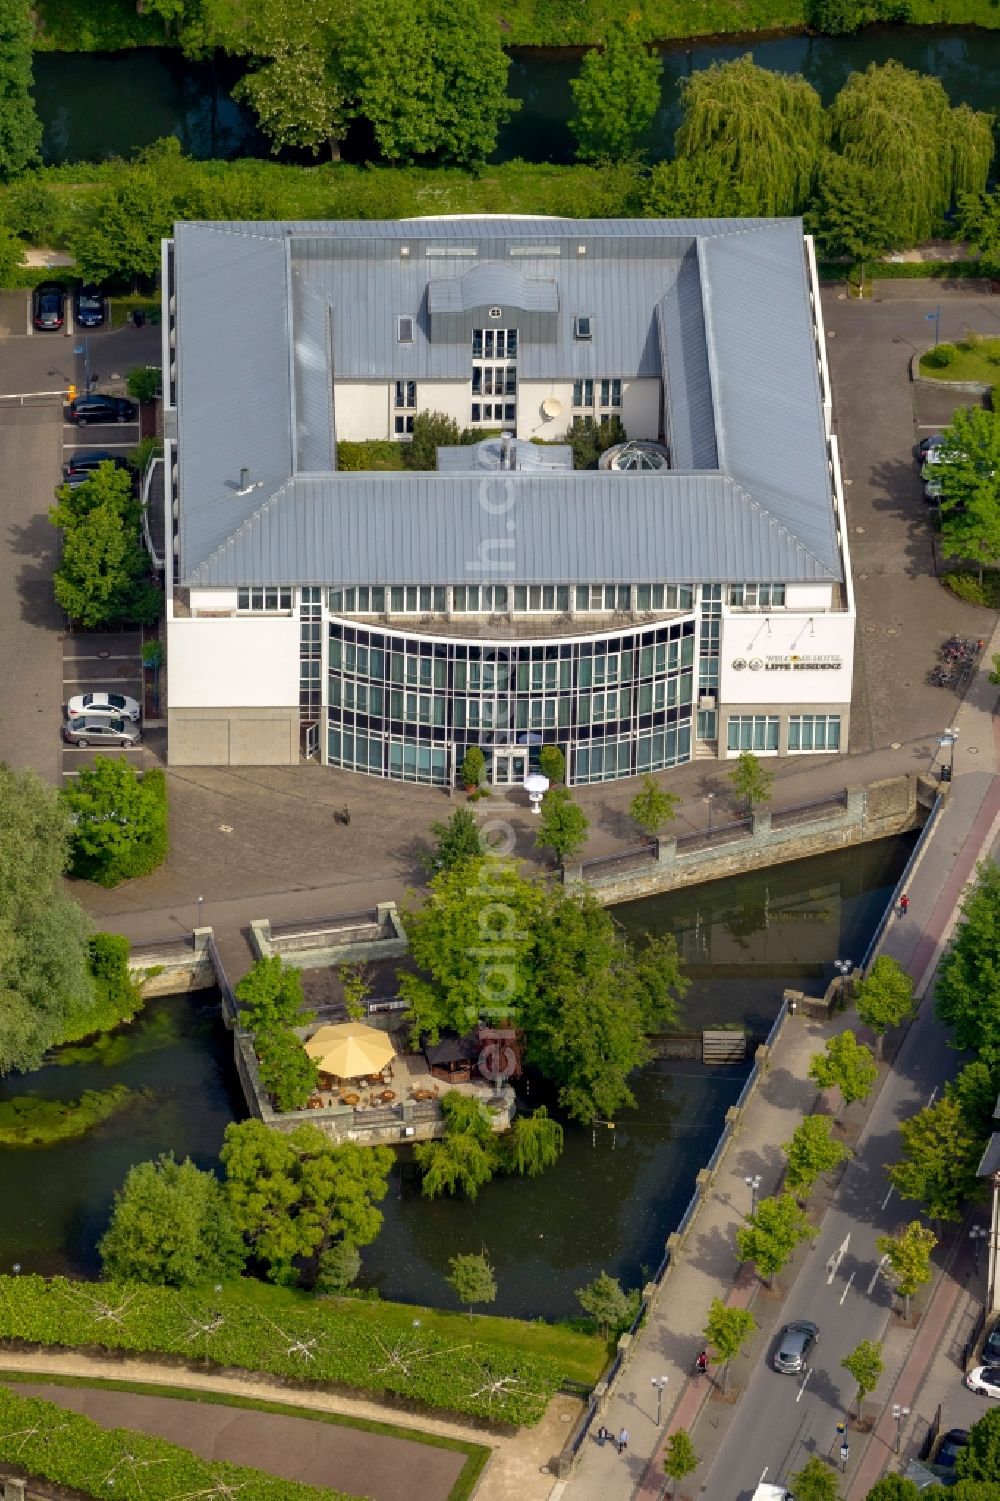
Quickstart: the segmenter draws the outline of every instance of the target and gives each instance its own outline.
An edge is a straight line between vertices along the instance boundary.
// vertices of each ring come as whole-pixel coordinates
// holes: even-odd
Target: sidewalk
[[[692,1429],[711,1388],[690,1378],[713,1297],[745,1306],[756,1289],[756,1278],[740,1269],[734,1249],[735,1231],[749,1206],[746,1176],[761,1175],[761,1197],[773,1192],[784,1164],[779,1144],[788,1140],[802,1116],[813,1108],[817,1090],[805,1075],[809,1060],[831,1033],[847,1024],[843,1017],[828,1025],[790,1018],[778,1039],[762,1083],[745,1108],[740,1129],[703,1202],[679,1260],[672,1269],[615,1394],[601,1420],[616,1434],[624,1425],[631,1439],[625,1456],[588,1439],[573,1475],[552,1492],[568,1501],[603,1501],[610,1496],[636,1496],[649,1501],[663,1493],[662,1455],[667,1436],[678,1428]],[[947,803],[908,880],[909,913],[890,919],[880,950],[895,957],[913,977],[918,996],[924,997],[958,915],[958,902],[980,859],[989,854],[1000,824],[1000,734],[992,713],[997,691],[980,671],[959,716],[954,778]],[[952,1310],[943,1278],[900,1373],[898,1391],[918,1383],[918,1366]],[[887,1463],[885,1423],[892,1427],[891,1413],[881,1421],[852,1481],[851,1501],[863,1497]],[[667,1377],[662,1427],[657,1431],[654,1378]],[[699,1430],[697,1447],[705,1460],[712,1437]]]

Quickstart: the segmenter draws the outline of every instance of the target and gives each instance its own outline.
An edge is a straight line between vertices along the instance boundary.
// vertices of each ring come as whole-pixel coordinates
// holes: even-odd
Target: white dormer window
[[[580,341],[588,341],[592,340],[592,319],[590,315],[577,315],[574,320],[574,337]]]
[[[397,318],[397,342],[404,344],[409,344],[414,342],[414,319],[410,316],[402,315]]]

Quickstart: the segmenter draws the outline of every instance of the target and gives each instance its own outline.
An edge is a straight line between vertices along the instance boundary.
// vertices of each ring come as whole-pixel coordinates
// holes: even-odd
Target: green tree
[[[839,1486],[836,1476],[827,1463],[814,1453],[808,1460],[801,1470],[792,1475],[789,1484],[797,1501],[839,1501]]]
[[[98,1245],[104,1274],[109,1280],[181,1287],[240,1275],[247,1253],[220,1183],[213,1173],[199,1170],[189,1157],[178,1163],[170,1153],[152,1161],[141,1162],[129,1170],[122,1189],[116,1193],[110,1226]]]
[[[681,1481],[697,1469],[699,1459],[689,1434],[686,1429],[677,1429],[671,1435],[667,1444],[663,1462],[663,1468],[666,1475],[672,1483],[671,1495],[676,1488],[677,1482]]]
[[[402,454],[404,465],[407,469],[421,471],[437,471],[437,448],[475,444],[481,440],[482,434],[473,429],[460,429],[455,419],[437,411],[423,410],[415,415],[412,435],[409,442],[404,445]]]
[[[340,965],[338,972],[342,989],[346,1013],[350,1020],[361,1020],[366,1012],[365,1004],[374,986],[366,964],[358,963]]]
[[[756,190],[754,184],[733,177],[724,160],[718,156],[701,153],[694,156],[677,158],[654,165],[649,173],[643,211],[647,216],[669,218],[751,216],[756,212]]]
[[[50,243],[59,209],[59,197],[53,189],[35,174],[30,174],[7,187],[0,205],[0,220],[21,240],[31,245]]]
[[[122,622],[152,625],[159,616],[162,597],[159,589],[148,582],[150,563],[140,539],[140,510],[133,497],[131,474],[103,463],[88,481],[79,487],[60,487],[57,504],[50,510],[50,521],[63,531],[62,558],[54,577],[55,600],[70,618],[91,629]]]
[[[535,841],[536,847],[552,849],[560,866],[585,846],[589,822],[582,810],[573,800],[568,787],[554,786],[543,794],[540,816],[536,828]]]
[[[807,1074],[822,1088],[838,1087],[843,1107],[848,1107],[856,1101],[867,1100],[877,1079],[877,1066],[870,1050],[857,1042],[853,1031],[848,1029],[827,1040],[824,1053],[813,1055]]]
[[[959,200],[956,227],[959,238],[969,240],[972,249],[980,256],[982,274],[994,279],[1000,277],[1000,192],[995,187],[992,191],[963,194]]]
[[[474,816],[468,808],[456,808],[447,823],[439,822],[432,823],[430,831],[436,841],[434,849],[424,858],[425,867],[431,875],[467,860],[479,858],[483,853],[482,839]]]
[[[744,750],[740,754],[728,777],[737,795],[745,799],[747,812],[751,813],[755,805],[769,801],[772,794],[774,774],[763,766],[759,758],[750,751]]]
[[[897,243],[892,206],[881,196],[889,185],[868,167],[828,151],[820,159],[815,194],[806,219],[807,227],[815,233],[821,251],[829,257],[851,256],[860,269],[860,281],[863,289],[865,264],[880,258]]]
[[[904,1300],[904,1316],[908,1316],[910,1299],[920,1286],[929,1281],[932,1274],[930,1257],[938,1239],[934,1233],[915,1220],[894,1236],[877,1237],[876,1245],[879,1252],[888,1258],[891,1279],[898,1293]]]
[[[819,96],[802,76],[773,73],[756,66],[749,54],[731,62],[714,64],[682,81],[683,118],[675,139],[677,159],[705,166],[716,182],[728,184],[730,202],[718,205],[718,211],[765,216],[800,214],[812,194],[820,150],[826,139],[826,120]]]
[[[891,21],[904,22],[910,19],[909,0],[808,0],[807,15],[810,29],[828,35],[841,35],[854,33],[863,27],[874,23]]]
[[[32,19],[28,0],[0,0],[0,132],[0,180],[8,181],[38,162],[42,132],[32,96]]]
[[[564,1134],[562,1126],[550,1117],[545,1106],[540,1106],[530,1115],[517,1115],[502,1144],[507,1169],[522,1176],[534,1177],[555,1164],[563,1150]]]
[[[856,1008],[860,1019],[874,1031],[876,1039],[875,1059],[881,1060],[884,1034],[889,1028],[898,1026],[912,1017],[916,1009],[912,980],[899,963],[889,955],[880,955],[858,987],[856,995]]]
[[[493,1303],[497,1295],[497,1286],[493,1269],[484,1254],[455,1255],[449,1259],[449,1273],[446,1279],[461,1303],[468,1305],[470,1322],[472,1318],[472,1307],[478,1303]]]
[[[995,1482],[1000,1474],[1000,1409],[989,1410],[971,1426],[967,1445],[960,1450],[956,1463],[956,1471],[959,1481],[978,1481]]]
[[[638,140],[651,126],[660,102],[662,59],[647,46],[633,23],[610,25],[603,46],[587,51],[579,75],[570,82],[575,108],[570,127],[577,139],[577,155],[580,160],[623,159],[635,150]]]
[[[65,894],[62,878],[68,866],[71,830],[68,811],[56,791],[31,772],[16,772],[0,762],[0,1073],[37,1068],[45,1051],[69,1035],[84,1036],[95,1013],[95,989],[89,962],[90,922],[80,907]]]
[[[934,480],[940,491],[941,538],[944,555],[975,559],[978,563],[980,582],[984,563],[993,563],[1000,555],[1000,415],[977,406],[957,409],[949,426],[943,430],[943,439],[934,468]]]
[[[629,1300],[618,1281],[602,1270],[592,1283],[576,1291],[576,1297],[582,1308],[598,1325],[604,1338],[608,1338],[611,1330],[620,1328],[628,1322],[630,1307]]]
[[[756,1322],[749,1310],[726,1305],[720,1298],[714,1298],[709,1311],[709,1317],[703,1332],[706,1345],[713,1349],[717,1358],[723,1362],[723,1391],[727,1391],[730,1363],[741,1351],[757,1328]]]
[[[539,771],[553,783],[564,783],[566,776],[566,764],[564,752],[556,745],[548,744],[542,746],[539,751]]]
[[[255,1119],[227,1126],[221,1156],[226,1174],[226,1196],[238,1228],[245,1237],[251,1255],[267,1266],[269,1280],[282,1284],[293,1283],[297,1278],[296,1263],[303,1261],[322,1267],[324,1256],[342,1240],[361,1247],[376,1239],[383,1219],[377,1205],[385,1196],[394,1159],[390,1148],[349,1145],[333,1146],[317,1127],[303,1124],[288,1134],[275,1132]]]
[[[429,1199],[445,1195],[465,1197],[474,1202],[482,1188],[491,1181],[499,1165],[499,1148],[491,1137],[487,1139],[467,1131],[446,1132],[444,1138],[418,1143],[414,1148],[414,1158],[422,1174],[422,1194]]]
[[[627,434],[618,416],[614,415],[597,421],[592,417],[575,417],[567,434],[567,441],[572,450],[574,470],[592,470],[597,468],[600,456],[608,449],[626,441]]]
[[[787,1157],[786,1184],[793,1192],[808,1195],[820,1175],[835,1168],[848,1155],[845,1146],[831,1137],[832,1119],[826,1116],[810,1115],[805,1118],[782,1148]]]
[[[305,1009],[300,969],[288,964],[278,956],[259,958],[235,988],[236,998],[240,1004],[241,1023],[253,1034],[278,1028],[306,1027],[314,1020],[315,1013]]]
[[[233,89],[233,97],[250,105],[275,154],[289,147],[309,151],[315,156],[322,149],[328,149],[333,160],[339,156],[339,143],[345,134],[347,124],[345,103],[339,82],[328,58],[313,42],[279,45],[273,56],[247,73]]]
[[[770,1285],[773,1279],[784,1267],[799,1243],[814,1236],[817,1232],[808,1222],[804,1213],[791,1194],[786,1192],[781,1195],[760,1200],[754,1213],[746,1218],[745,1225],[736,1231],[737,1250],[741,1260],[753,1262],[760,1276]]]
[[[97,755],[92,768],[85,768],[60,792],[72,824],[71,873],[109,888],[118,885],[121,881],[146,875],[163,863],[168,851],[166,784],[163,772],[154,769],[141,776],[126,762]]]
[[[354,1244],[345,1240],[340,1240],[320,1255],[315,1286],[318,1292],[342,1293],[357,1279],[361,1265],[360,1253]]]
[[[663,791],[652,775],[646,774],[643,778],[642,788],[632,799],[629,805],[629,815],[642,831],[651,836],[656,836],[667,825],[674,820],[681,800],[677,795]]]
[[[469,0],[403,0],[389,9],[379,0],[357,0],[339,55],[338,64],[345,92],[355,112],[371,123],[381,153],[390,161],[407,161],[430,156],[464,166],[484,160],[495,148],[499,127],[517,105],[506,96],[509,60],[502,47],[499,24],[494,15]],[[406,68],[399,68],[399,59],[406,57]]]
[[[481,783],[485,773],[485,757],[480,747],[472,745],[466,750],[462,763],[460,774],[463,784],[468,788],[478,788]]]
[[[860,1418],[862,1405],[866,1396],[876,1389],[883,1370],[882,1351],[881,1342],[863,1339],[852,1352],[839,1363],[854,1378],[857,1388],[858,1418]]]
[[[64,1034],[67,1041],[78,1040],[99,1031],[109,1031],[122,1023],[131,1021],[143,1005],[143,982],[134,980],[129,966],[130,944],[122,935],[98,932],[88,942],[89,964],[94,990],[94,1007],[79,1019],[80,1032],[68,1027]]]
[[[303,1109],[317,1087],[319,1072],[316,1064],[305,1051],[303,1045],[293,1033],[285,1029],[274,1029],[253,1033],[253,1045],[257,1058],[260,1081],[266,1093],[272,1097],[276,1109],[280,1112],[293,1112]]]
[[[921,1492],[915,1482],[900,1475],[889,1474],[885,1476],[872,1487],[867,1494],[866,1501],[919,1501]]]
[[[833,148],[849,162],[870,172],[874,200],[891,212],[892,243],[909,246],[930,238],[959,195],[984,190],[993,153],[992,117],[972,111],[965,104],[952,109],[940,79],[908,70],[895,60],[852,73],[828,110]]]
[[[129,281],[132,277],[152,278],[159,272],[162,238],[171,235],[176,204],[165,184],[157,182],[155,171],[137,165],[92,198],[84,217],[71,234],[70,247],[82,280],[100,283]]]
[[[976,884],[961,902],[962,920],[940,965],[935,988],[935,1010],[939,1019],[952,1028],[956,1047],[963,1051],[973,1050],[989,1063],[1000,1062],[1000,868],[992,861],[986,861],[978,868]]]
[[[953,1221],[961,1218],[965,1202],[977,1196],[981,1187],[977,1172],[988,1133],[969,1118],[967,1105],[963,1107],[961,1091],[948,1085],[942,1098],[901,1123],[902,1159],[888,1168],[890,1179],[901,1197],[922,1202],[927,1214],[935,1219]]]
[[[153,402],[160,391],[162,382],[160,366],[143,365],[134,368],[127,373],[126,382],[128,393],[136,400],[142,402]]]

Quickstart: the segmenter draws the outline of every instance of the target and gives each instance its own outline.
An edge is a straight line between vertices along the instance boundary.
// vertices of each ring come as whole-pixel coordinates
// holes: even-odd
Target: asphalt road
[[[773,1344],[754,1367],[740,1405],[702,1491],[705,1501],[748,1501],[766,1469],[768,1482],[784,1482],[814,1454],[826,1457],[840,1452],[837,1426],[856,1399],[855,1383],[839,1363],[865,1338],[880,1339],[890,1316],[890,1292],[883,1279],[875,1276],[879,1260],[875,1239],[916,1217],[918,1205],[902,1204],[890,1187],[885,1168],[899,1157],[899,1122],[923,1107],[957,1068],[957,1056],[948,1046],[946,1032],[935,1022],[929,997],[900,1051],[830,1210],[786,1301],[782,1322],[808,1317],[820,1327],[820,1338],[812,1354],[812,1367],[806,1379],[777,1374],[770,1367]],[[855,1453],[848,1463],[848,1474],[859,1456]]]

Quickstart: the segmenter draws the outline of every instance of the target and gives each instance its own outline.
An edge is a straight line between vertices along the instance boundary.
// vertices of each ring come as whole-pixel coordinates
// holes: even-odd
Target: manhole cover
[[[827,330],[827,338],[836,338],[836,331],[832,330]]]
[[[963,747],[968,755],[978,755],[979,751],[978,747],[972,746]]]
[[[102,650],[97,653],[98,659],[109,659],[111,654],[109,650]]]
[[[899,629],[894,626],[886,628],[886,634],[892,636],[896,636],[900,634]]]
[[[877,633],[878,628],[872,625],[864,626],[865,633]]]
[[[865,534],[866,528],[863,526],[855,526],[855,533],[859,535]]]
[[[233,831],[233,826],[223,824],[219,826],[219,832],[226,834],[231,834]]]
[[[866,573],[856,575],[859,581],[867,581],[869,577]]]
[[[896,751],[902,749],[902,744],[899,742],[890,742],[890,749]]]
[[[844,487],[849,487],[853,485],[853,479],[844,477],[843,481]]]
[[[573,1420],[570,1414],[560,1414],[560,1421],[565,1423],[569,1423]]]

